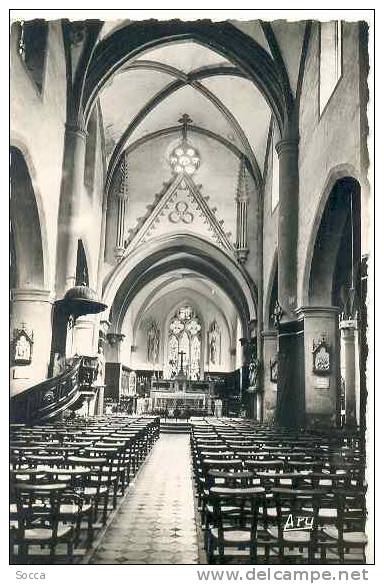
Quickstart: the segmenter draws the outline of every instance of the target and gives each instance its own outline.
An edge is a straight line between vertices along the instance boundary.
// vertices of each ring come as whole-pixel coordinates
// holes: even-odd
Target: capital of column
[[[261,332],[262,339],[263,338],[267,340],[271,339],[272,340],[277,340],[277,336],[278,336],[277,330],[265,330]]]
[[[21,288],[16,288],[11,290],[11,302],[34,302],[45,303],[53,304],[54,300],[53,296],[50,290],[37,289]]]
[[[106,337],[108,341],[108,342],[111,346],[115,346],[123,341],[126,335],[118,333],[107,333]]]
[[[281,140],[276,144],[275,148],[279,158],[283,154],[287,153],[296,152],[298,151],[299,138],[287,138]]]
[[[116,194],[117,198],[122,201],[127,201],[129,197],[129,195],[126,191],[118,190]]]
[[[340,312],[340,308],[333,306],[302,306],[295,310],[295,314],[296,314],[299,320],[306,318],[328,318],[335,319]]]
[[[88,135],[88,132],[82,127],[76,124],[66,123],[65,125],[67,133],[72,134],[78,136],[83,139],[86,139]]]

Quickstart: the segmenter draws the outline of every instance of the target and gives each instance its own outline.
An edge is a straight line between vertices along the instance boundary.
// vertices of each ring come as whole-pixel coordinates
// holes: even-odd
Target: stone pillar
[[[298,170],[298,139],[284,139],[277,143],[276,148],[279,159],[279,206],[278,229],[278,299],[283,311],[282,321],[296,319],[295,311],[297,300],[297,245],[299,177]]]
[[[345,407],[346,425],[350,427],[356,426],[357,422],[357,398],[356,355],[356,349],[357,325],[356,320],[350,319],[352,320],[341,320],[339,326],[341,333],[341,351],[344,357],[344,365],[343,369],[345,384]]]
[[[296,427],[302,425],[303,411],[303,340],[301,327],[295,312],[297,301],[297,245],[299,177],[298,168],[298,138],[287,135],[275,145],[279,160],[279,196],[278,239],[278,301],[282,311],[278,329],[279,339],[279,358],[278,367],[279,373],[277,403],[277,419],[280,424]]]
[[[259,391],[256,392],[255,397],[255,417],[258,422],[262,422],[263,420],[263,392],[259,390]]]
[[[304,324],[304,350],[305,372],[305,422],[307,426],[321,425],[326,426],[334,426],[338,424],[340,405],[340,397],[339,393],[340,381],[340,376],[338,319],[339,309],[335,307],[320,307],[310,306],[301,308],[296,312]],[[324,351],[329,351],[330,362],[328,371],[316,371],[314,360],[316,348],[323,340],[327,346]]]
[[[77,247],[79,236],[81,199],[84,187],[84,176],[86,141],[87,134],[85,130],[75,125],[67,124],[66,126],[63,171],[63,178],[61,190],[60,213],[57,253],[58,279],[58,292],[62,294],[67,290],[75,285],[76,279]]]
[[[276,411],[277,389],[277,381],[271,381],[271,363],[278,358],[277,353],[278,347],[277,334],[277,330],[268,330],[262,332],[263,342],[263,358],[264,366],[263,370],[264,380],[263,384],[264,388],[264,418],[267,422],[274,420]]]
[[[104,412],[104,396],[105,386],[99,386],[97,393],[96,400],[96,405],[94,415],[98,416],[102,416]]]
[[[126,336],[120,333],[107,333],[106,338],[107,336],[107,343],[109,343],[105,346],[106,352],[106,360],[109,362],[114,362],[116,363],[121,362],[120,353],[121,344]]]
[[[33,338],[31,358],[31,364],[18,365],[13,359],[13,349],[11,353],[10,390],[13,395],[46,379],[47,377],[50,358],[52,329],[51,320],[53,302],[49,291],[36,289],[12,289],[11,294],[10,321],[10,329],[11,339],[15,338],[16,331],[25,328],[27,333]]]
[[[121,179],[118,192],[117,193],[117,216],[116,235],[115,256],[117,259],[121,258],[124,252],[125,236],[126,207],[128,202],[128,167],[127,160],[125,155],[121,171]]]

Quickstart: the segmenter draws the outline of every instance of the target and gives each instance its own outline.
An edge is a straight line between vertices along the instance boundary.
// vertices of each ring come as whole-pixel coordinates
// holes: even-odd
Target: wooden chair
[[[272,493],[276,507],[276,520],[268,526],[267,531],[271,538],[269,548],[277,546],[279,563],[313,563],[318,537],[318,516],[321,496],[325,494],[325,490],[315,489],[296,489],[284,487],[272,488]],[[307,556],[303,556],[306,550]]]
[[[321,549],[321,558],[323,562],[327,557],[326,550],[331,550],[337,554],[337,558],[340,563],[344,563],[346,554],[353,550],[361,552],[361,558],[355,558],[355,563],[366,563],[365,550],[367,543],[367,536],[365,532],[366,513],[365,496],[365,491],[361,491],[357,489],[340,489],[335,492],[332,499],[327,501],[328,508],[333,506],[336,515],[333,520],[328,520],[325,525],[323,524],[319,541],[319,546]],[[352,563],[350,558],[347,560]]]
[[[258,563],[257,542],[257,536],[259,512],[264,494],[263,489],[253,487],[249,488],[211,487],[209,495],[209,501],[213,510],[210,523],[207,527],[206,534],[206,550],[209,563],[214,563],[217,554],[219,563],[223,564],[231,557],[231,553],[242,553],[249,562],[253,564]]]
[[[28,553],[31,545],[49,548],[49,563],[54,563],[58,543],[67,543],[67,558],[71,563],[73,555],[74,531],[73,526],[63,524],[60,515],[60,507],[63,497],[63,492],[67,488],[67,484],[57,483],[40,485],[34,484],[24,484],[17,483],[14,488],[14,497],[17,509],[17,526],[11,530],[11,551],[13,556],[15,545],[18,551],[15,555],[16,563],[24,564],[29,562]]]

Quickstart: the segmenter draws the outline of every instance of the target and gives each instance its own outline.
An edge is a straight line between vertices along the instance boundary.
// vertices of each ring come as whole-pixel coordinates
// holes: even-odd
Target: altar
[[[209,411],[213,395],[214,385],[211,381],[195,380],[188,380],[185,376],[179,375],[175,379],[169,380],[153,380],[151,386],[150,397],[151,407],[152,411],[165,410],[171,411],[175,409],[183,409],[187,408],[192,411]]]

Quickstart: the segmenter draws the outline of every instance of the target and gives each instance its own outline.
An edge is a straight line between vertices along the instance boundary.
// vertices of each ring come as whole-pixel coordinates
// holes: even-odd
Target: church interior
[[[368,27],[366,22],[271,21],[43,20],[14,21],[11,26],[10,129],[10,562],[16,564],[367,564],[366,446],[368,325],[366,301],[369,264],[370,194],[368,179]]]

